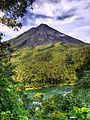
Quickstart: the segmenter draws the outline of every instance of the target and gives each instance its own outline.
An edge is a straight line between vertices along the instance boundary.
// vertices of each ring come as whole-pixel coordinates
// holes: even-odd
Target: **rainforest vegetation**
[[[58,43],[54,45],[40,46],[38,46],[34,48],[24,48],[19,50],[15,52],[14,53],[11,60],[14,65],[15,63],[15,69],[14,69],[16,73],[14,77],[15,81],[21,83],[23,83],[25,87],[47,87],[52,86],[69,85],[76,85],[78,81],[78,79],[84,79],[83,77],[87,78],[87,83],[89,80],[90,75],[89,77],[90,70],[89,72],[90,67],[89,63],[90,57],[90,50],[89,46],[82,47],[76,46],[78,47],[74,47],[67,45],[63,45],[59,43]],[[87,76],[86,74],[87,72]]]
[[[38,46],[34,48],[23,48],[13,52],[11,49],[9,44],[5,43],[1,43],[0,46],[0,119],[3,120],[67,120],[71,119],[86,120],[90,120],[90,63],[90,47],[89,45],[83,46],[75,46],[63,45],[59,43],[52,45],[42,46]]]

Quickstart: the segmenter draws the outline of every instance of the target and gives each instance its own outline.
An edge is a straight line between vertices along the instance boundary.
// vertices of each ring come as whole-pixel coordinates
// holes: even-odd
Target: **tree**
[[[4,101],[6,97],[7,100],[6,94],[7,92],[7,90],[9,87],[11,83],[11,77],[13,74],[12,69],[13,71],[13,67],[11,63],[10,62],[10,57],[8,56],[9,54],[9,44],[4,43],[0,43],[0,104],[1,102],[0,107],[0,111],[2,111],[2,107],[4,111],[5,109],[5,107],[3,103],[3,99]]]
[[[0,12],[3,13],[1,17],[0,15],[0,23],[9,27],[17,29],[17,28],[22,26],[22,24],[20,22],[20,18],[21,18],[28,12],[27,9],[28,5],[29,7],[30,5],[32,9],[32,3],[36,0],[0,0]]]
[[[0,33],[0,119],[13,119],[10,117],[14,116],[13,117],[15,116],[16,119],[25,119],[23,120],[27,119],[26,115],[24,110],[22,101],[16,89],[15,88],[12,78],[13,72],[13,66],[10,61],[10,46],[9,44],[5,42],[6,43],[1,43],[1,40],[3,36],[3,33]],[[2,13],[2,15],[0,17],[0,23],[3,25],[5,25],[12,28],[17,29],[23,25],[20,22],[20,18],[22,18],[27,12],[27,7],[32,5],[32,3],[36,0],[0,0],[0,13]],[[7,117],[8,115],[9,113],[9,117]]]
[[[14,67],[10,61],[11,56],[10,53],[10,45],[6,43],[0,43],[0,119],[2,120],[11,119],[15,117],[15,119],[19,119],[20,120],[21,117],[22,120],[26,120],[27,119],[26,114],[26,112],[24,108],[23,103],[15,86],[15,83],[12,78],[12,75],[14,75],[13,69]]]
[[[30,6],[32,10],[32,3],[36,0],[0,0],[0,15],[1,13],[0,18],[0,24],[7,26],[14,29],[15,30],[19,30],[17,29],[22,27],[22,22],[21,24],[20,18],[21,18],[28,12],[27,7],[29,7]],[[3,38],[4,34],[2,33],[0,33],[0,43],[2,38]]]

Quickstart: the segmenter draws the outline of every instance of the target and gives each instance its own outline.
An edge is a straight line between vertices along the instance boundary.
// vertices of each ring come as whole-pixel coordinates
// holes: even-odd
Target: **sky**
[[[28,30],[33,27],[35,27],[42,23],[46,24],[55,29],[63,33],[73,37],[81,40],[85,42],[90,43],[90,0],[35,0],[37,1],[32,4],[33,9],[27,8],[28,9],[28,13],[25,15],[21,21],[23,25],[23,27],[18,31],[14,31],[6,26],[2,26],[0,23],[0,32],[3,32],[5,35],[5,37],[3,37],[3,41],[13,38]]]

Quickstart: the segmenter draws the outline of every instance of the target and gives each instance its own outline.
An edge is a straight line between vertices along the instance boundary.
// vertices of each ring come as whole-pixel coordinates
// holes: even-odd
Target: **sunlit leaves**
[[[22,49],[15,53],[14,54],[12,60],[12,62],[16,63],[17,67],[16,68],[16,73],[15,80],[20,82],[21,81],[22,81],[27,84],[28,81],[31,86],[33,86],[32,85],[37,87],[42,86],[58,85],[63,84],[70,85],[74,85],[75,83],[78,79],[77,70],[81,68],[79,67],[82,66],[86,63],[86,60],[90,60],[88,59],[89,55],[88,53],[87,55],[87,50],[89,54],[89,52],[87,49],[89,49],[89,47],[76,47],[64,46],[59,43],[54,46],[49,48],[47,47],[49,46],[41,46],[34,48],[31,49],[27,48]],[[86,58],[87,56],[87,59]]]

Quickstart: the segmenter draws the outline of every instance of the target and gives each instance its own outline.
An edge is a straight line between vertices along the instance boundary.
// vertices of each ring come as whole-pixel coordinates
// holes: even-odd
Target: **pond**
[[[44,100],[48,99],[52,97],[57,94],[64,94],[64,95],[69,93],[73,88],[73,86],[65,86],[63,87],[54,87],[44,88],[40,89],[30,90],[25,91],[25,94],[29,95],[27,96],[31,98],[33,98],[31,97],[37,93],[43,93],[44,95]]]

